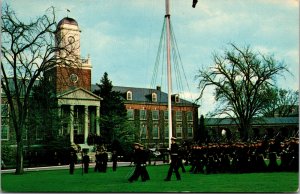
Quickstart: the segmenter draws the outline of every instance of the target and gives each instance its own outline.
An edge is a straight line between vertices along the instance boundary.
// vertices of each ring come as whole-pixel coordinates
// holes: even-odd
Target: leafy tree
[[[95,90],[94,93],[102,98],[100,113],[100,121],[101,135],[104,139],[106,143],[110,143],[115,139],[122,137],[116,134],[123,134],[123,131],[124,133],[126,128],[125,126],[127,119],[127,113],[126,108],[121,98],[122,97],[120,92],[117,92],[112,90],[113,86],[111,81],[109,80],[108,76],[109,75],[105,72],[98,85],[99,89],[100,90]]]
[[[275,89],[270,90],[268,95],[271,99],[270,104],[266,105],[264,109],[261,111],[264,117],[273,117],[277,116],[279,117],[283,117],[296,116],[290,114],[296,111],[294,110],[298,108],[299,92],[297,91],[283,89],[277,88],[273,88]]]
[[[5,97],[4,103],[9,104],[9,115],[12,127],[15,132],[17,148],[16,159],[16,174],[23,174],[23,149],[24,141],[23,141],[26,128],[30,130],[26,124],[32,91],[33,88],[36,81],[42,77],[44,72],[58,65],[58,58],[56,54],[62,52],[69,53],[64,57],[59,57],[59,63],[66,66],[70,65],[74,65],[75,61],[74,52],[74,48],[62,46],[59,39],[55,39],[56,23],[55,11],[53,7],[49,8],[43,16],[33,19],[26,23],[20,20],[9,6],[6,4],[2,6],[1,27],[2,36],[1,49],[2,56],[1,61],[1,84]]]
[[[195,141],[201,143],[199,142],[204,142],[205,138],[205,133],[206,135],[204,121],[204,116],[202,115],[201,114],[200,119],[199,127],[196,131],[194,139]]]
[[[281,62],[276,61],[273,56],[269,56],[252,51],[249,46],[244,48],[240,49],[235,45],[231,43],[231,50],[225,50],[224,55],[216,54],[213,55],[213,59],[214,65],[206,69],[200,69],[198,75],[196,76],[199,80],[199,86],[200,92],[199,99],[201,99],[205,90],[209,86],[215,87],[214,95],[218,106],[213,115],[213,116],[220,115],[231,118],[236,118],[237,124],[239,126],[242,140],[245,141],[248,139],[248,132],[251,127],[251,123],[254,117],[259,115],[260,111],[264,108],[266,104],[269,104],[271,99],[268,96],[268,91],[273,88],[276,82],[276,76],[288,71],[285,65]]]

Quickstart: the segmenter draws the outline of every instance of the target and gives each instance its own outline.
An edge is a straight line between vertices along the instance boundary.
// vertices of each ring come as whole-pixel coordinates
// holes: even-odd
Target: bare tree
[[[52,68],[56,65],[64,65],[64,66],[77,63],[79,61],[72,56],[73,54],[73,49],[69,49],[72,47],[62,47],[59,43],[60,40],[55,39],[56,25],[57,27],[54,7],[49,8],[44,15],[27,23],[20,21],[12,9],[7,4],[2,6],[2,21],[1,25],[2,35],[1,53],[2,51],[1,68],[1,86],[6,98],[1,100],[9,105],[9,114],[12,128],[15,130],[17,148],[16,161],[16,174],[23,174],[23,139],[25,126],[28,113],[29,103],[33,86],[37,83],[35,82],[40,79],[44,72]],[[62,52],[66,52],[67,53],[64,58],[56,54]]]
[[[281,62],[276,61],[273,56],[268,56],[258,53],[252,51],[249,46],[241,49],[231,43],[231,50],[225,50],[224,55],[214,54],[213,57],[214,65],[208,69],[201,69],[196,77],[200,80],[199,83],[200,94],[199,99],[201,99],[205,90],[209,86],[215,87],[214,95],[218,106],[214,113],[214,116],[221,115],[231,118],[234,118],[240,129],[242,141],[246,141],[248,138],[248,132],[251,127],[251,123],[254,117],[259,115],[259,112],[265,105],[270,103],[271,99],[268,95],[268,91],[275,86],[277,75],[283,75],[283,73],[288,71],[285,65]]]

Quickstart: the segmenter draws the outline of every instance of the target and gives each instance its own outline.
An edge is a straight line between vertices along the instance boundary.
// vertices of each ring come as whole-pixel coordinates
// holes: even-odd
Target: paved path
[[[69,165],[61,165],[57,166],[50,166],[40,167],[24,168],[24,171],[33,171],[50,170],[68,169],[69,169]],[[118,162],[118,167],[123,166],[132,166],[131,162]],[[15,169],[8,169],[4,170],[1,170],[1,173],[14,173],[15,171]],[[156,161],[156,165],[158,165],[165,164],[162,161]],[[76,163],[75,168],[81,168],[81,164],[77,164]],[[112,162],[108,162],[108,167],[112,167]],[[94,167],[95,165],[95,163],[90,163],[90,167]],[[154,161],[153,162],[152,160],[151,165],[154,165]]]

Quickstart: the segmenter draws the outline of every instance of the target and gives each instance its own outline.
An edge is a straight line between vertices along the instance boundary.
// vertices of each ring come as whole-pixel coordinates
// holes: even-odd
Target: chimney
[[[161,91],[161,86],[156,86],[156,89],[159,91]]]

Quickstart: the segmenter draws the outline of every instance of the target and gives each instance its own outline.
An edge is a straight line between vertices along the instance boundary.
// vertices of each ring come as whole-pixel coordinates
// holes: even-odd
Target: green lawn
[[[182,177],[182,181],[177,181],[174,174],[172,180],[168,182],[163,181],[167,173],[168,165],[161,165],[159,166],[149,166],[147,167],[151,180],[146,182],[141,182],[140,178],[137,182],[130,183],[127,181],[129,172],[132,170],[132,167],[119,167],[115,173],[109,167],[107,173],[95,173],[91,168],[89,174],[81,175],[81,169],[76,169],[74,175],[70,175],[68,170],[55,170],[45,171],[27,172],[23,175],[5,174],[1,174],[1,188],[3,192],[33,192],[37,193],[44,192],[128,192],[296,192],[298,188],[299,178],[298,173],[287,172],[273,173],[256,173],[234,174],[209,174],[211,175],[198,174],[180,173]]]

